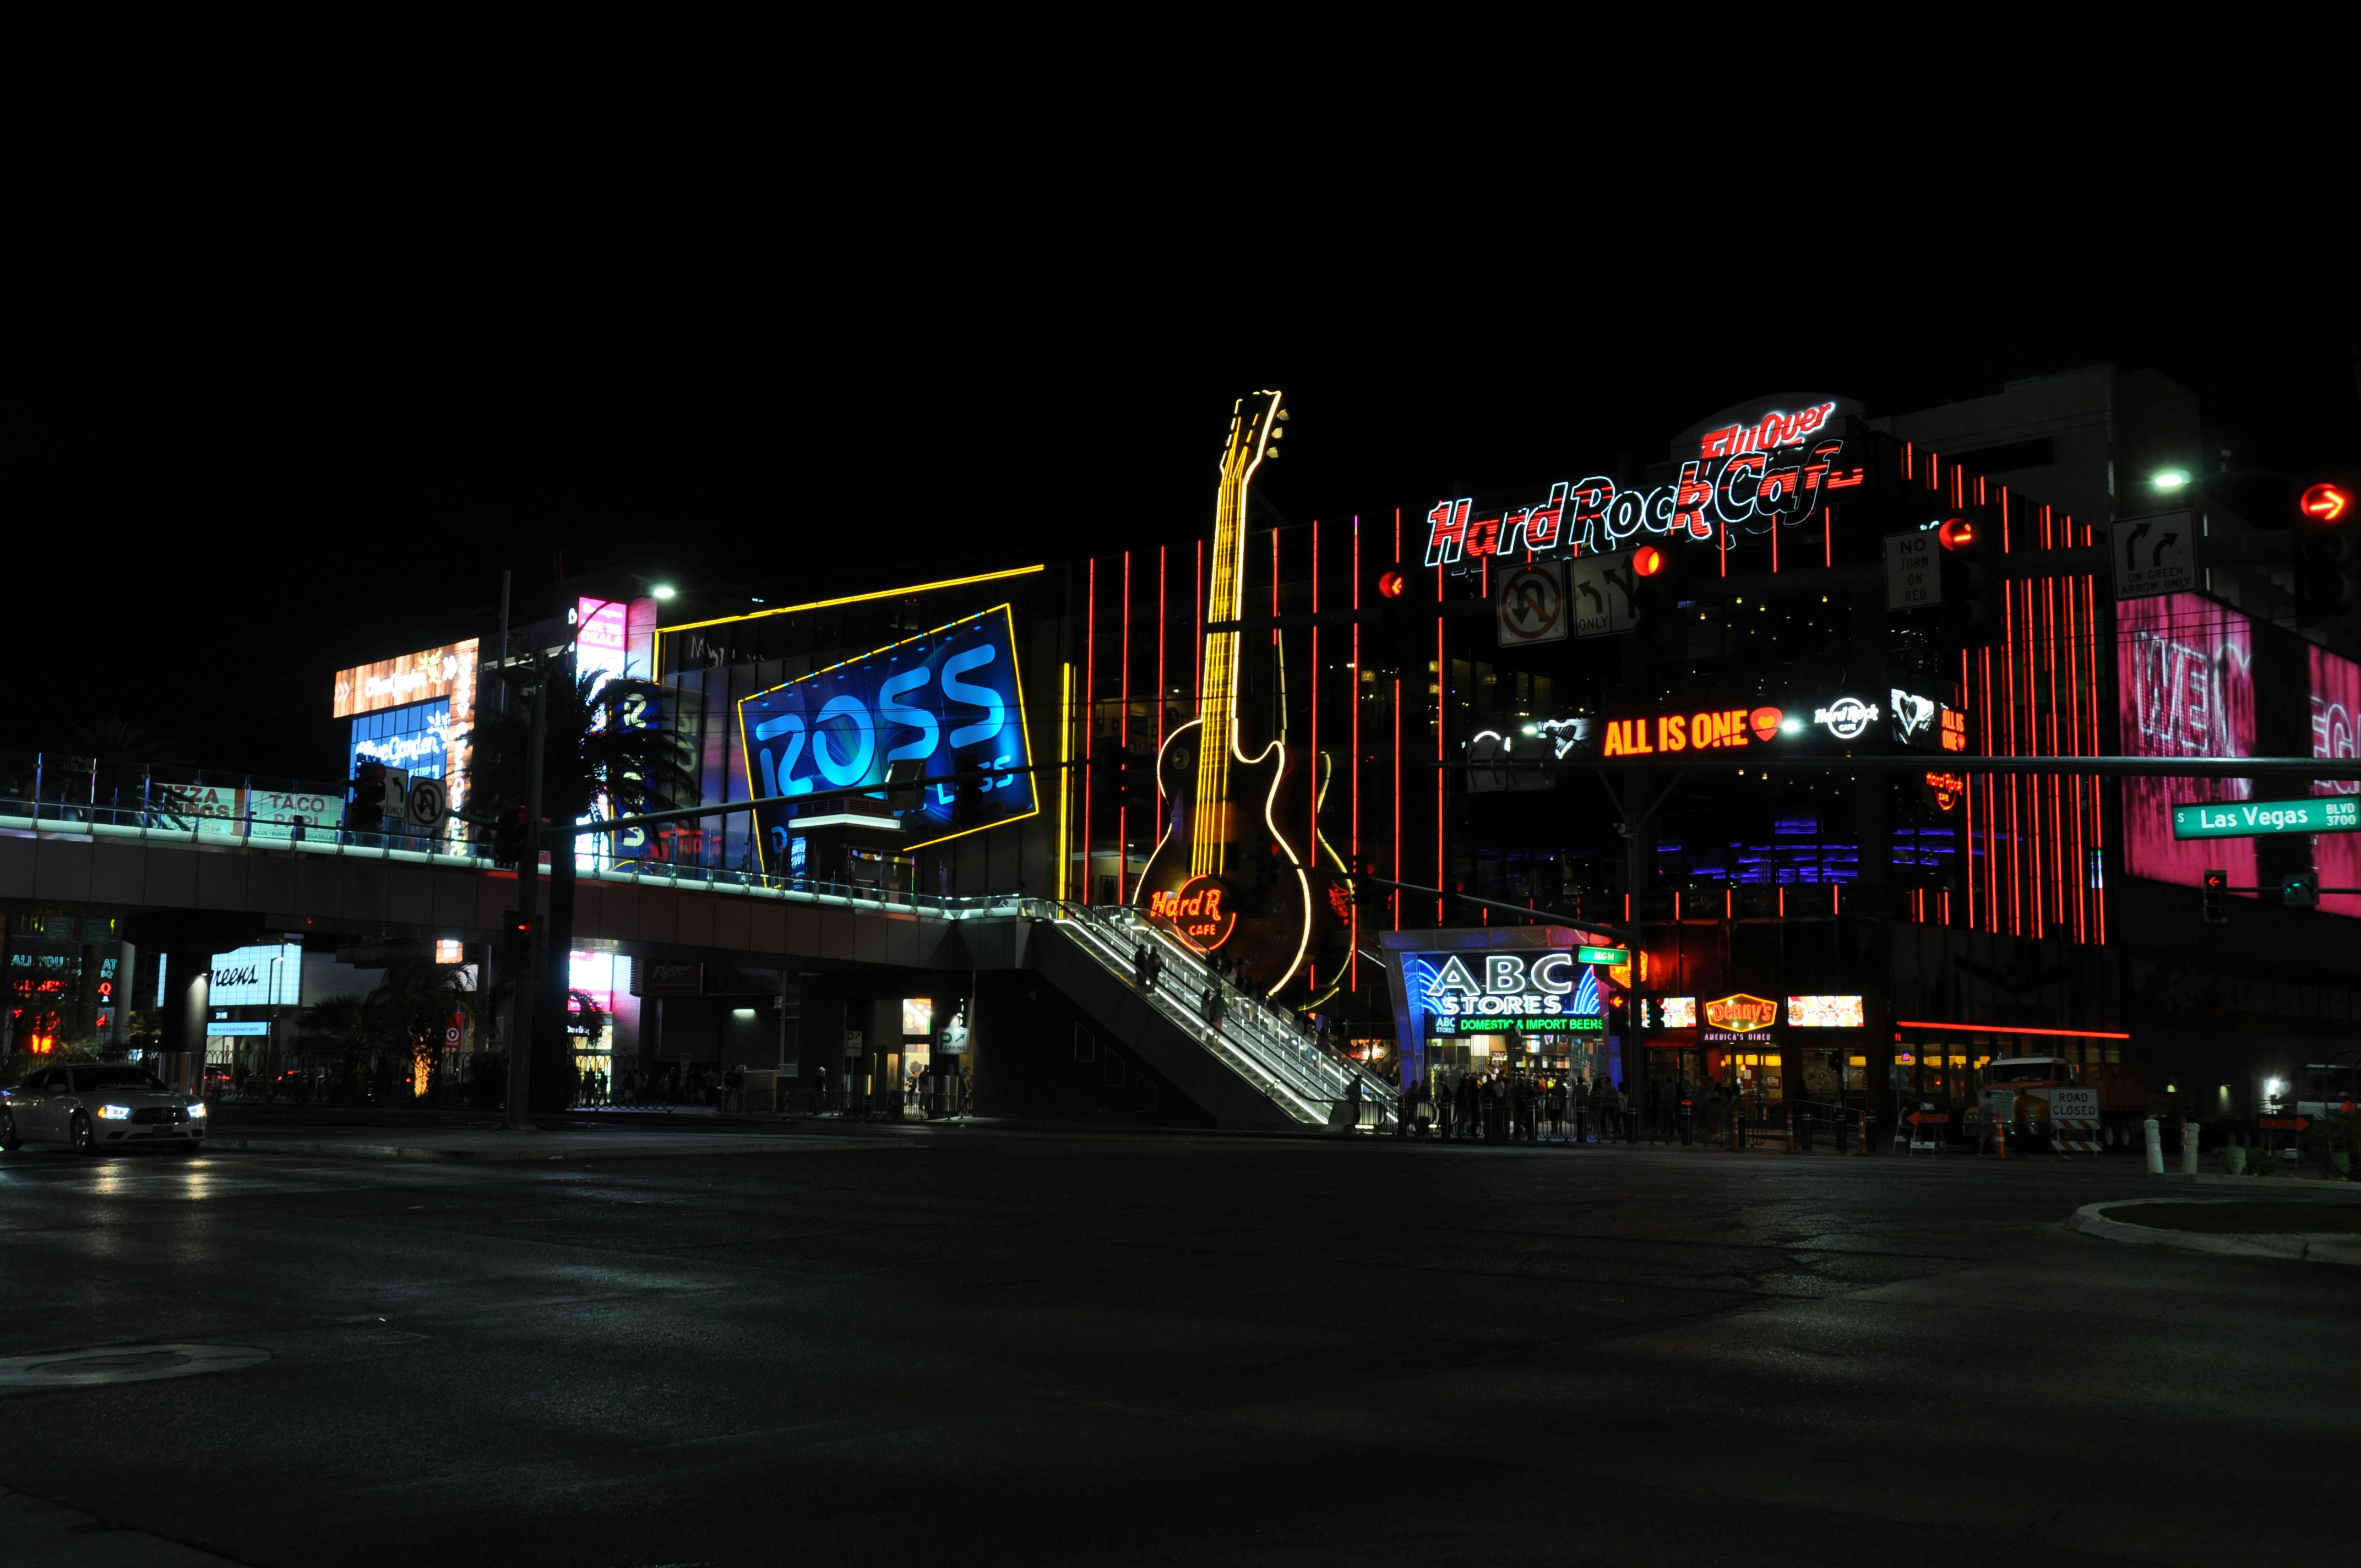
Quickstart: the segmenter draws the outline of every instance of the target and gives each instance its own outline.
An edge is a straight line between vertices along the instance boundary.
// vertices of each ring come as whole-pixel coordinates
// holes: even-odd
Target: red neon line
[[[1129,677],[1132,551],[1124,552],[1119,685],[1121,705],[1118,739],[1120,755],[1128,767]],[[1125,904],[1129,844],[1127,825],[1128,790],[1118,797],[1116,905]]]
[[[1351,817],[1350,834],[1352,864],[1356,872],[1360,869],[1361,844],[1360,828],[1361,763],[1360,742],[1360,625],[1356,620],[1351,628],[1352,677],[1349,692],[1349,795]],[[1351,609],[1361,609],[1360,538],[1358,516],[1354,514],[1351,550]],[[1357,938],[1359,900],[1353,903],[1348,927],[1347,989],[1357,992]]]
[[[1441,765],[1444,761],[1444,692],[1447,670],[1444,653],[1444,621],[1439,609],[1444,598],[1444,575],[1439,571],[1435,574],[1436,596],[1439,611],[1435,625],[1434,740],[1435,744],[1435,802],[1436,888],[1447,889],[1444,853],[1444,771]],[[1435,907],[1435,925],[1439,929],[1445,918],[1445,900],[1439,896]]]
[[[1196,713],[1202,718],[1204,653],[1206,641],[1204,603],[1206,582],[1203,541],[1196,542],[1195,581],[1195,617],[1193,700]]]
[[[1399,868],[1402,865],[1402,844],[1403,765],[1401,709],[1402,702],[1402,680],[1399,674],[1394,681],[1392,710],[1393,729],[1393,758],[1392,790],[1394,808],[1392,866]],[[1401,510],[1398,507],[1395,510],[1393,536],[1394,560],[1398,563],[1402,560],[1401,530]],[[1401,929],[1401,895],[1398,888],[1392,894],[1392,914],[1395,930]],[[1402,872],[1398,868],[1392,874],[1399,881]]]
[[[1318,862],[1318,733],[1321,663],[1319,655],[1319,631],[1316,622],[1311,633],[1310,646],[1309,746],[1306,753],[1307,838],[1307,858],[1316,869]],[[1315,618],[1319,608],[1319,521],[1315,516],[1312,524],[1312,554],[1311,603]]]
[[[1167,618],[1169,587],[1168,546],[1159,546],[1159,554],[1157,717],[1158,749],[1159,756],[1166,735],[1168,692],[1167,657],[1168,653]],[[1159,824],[1161,819],[1163,794],[1159,776],[1157,781]]]
[[[1086,651],[1084,765],[1085,805],[1082,827],[1082,903],[1087,905],[1092,902],[1092,864],[1090,850],[1093,806],[1093,762],[1095,725],[1094,679],[1095,675],[1095,557],[1089,562],[1086,587]]]
[[[1833,507],[1823,508],[1824,528],[1824,565],[1832,566],[1833,561],[1832,531]]]
[[[2133,1036],[2127,1032],[2097,1031],[2022,1026],[2008,1026],[1966,1023],[1896,1020],[1894,1026],[1899,1028],[1940,1029],[1967,1032],[2085,1038],[2129,1039]]]

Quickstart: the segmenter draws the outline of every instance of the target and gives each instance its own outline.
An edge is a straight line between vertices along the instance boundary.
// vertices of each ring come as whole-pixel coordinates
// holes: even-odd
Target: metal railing
[[[1086,951],[1135,986],[1166,1017],[1268,1093],[1292,1119],[1309,1125],[1333,1125],[1351,1099],[1351,1085],[1361,1084],[1358,1126],[1374,1129],[1389,1126],[1396,1118],[1395,1087],[1361,1066],[1329,1052],[1298,1027],[1290,1014],[1237,988],[1206,964],[1202,958],[1152,925],[1136,908],[1033,900],[1044,915],[1052,915]],[[1134,953],[1143,940],[1160,957],[1170,981],[1142,988],[1134,970]],[[1198,1004],[1209,987],[1223,1003],[1218,1023],[1208,1019]]]
[[[0,831],[78,841],[110,841],[336,856],[481,871],[494,869],[489,846],[464,839],[439,839],[422,831],[366,832],[245,816],[0,796]],[[647,883],[773,896],[852,907],[913,911],[950,917],[1016,915],[1026,900],[1015,894],[951,896],[671,861],[629,861],[577,869],[583,880]]]

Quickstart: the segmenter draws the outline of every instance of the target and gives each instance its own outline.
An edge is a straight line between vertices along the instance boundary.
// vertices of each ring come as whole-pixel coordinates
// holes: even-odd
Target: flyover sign
[[[2229,801],[2173,806],[2173,836],[2177,839],[2316,833],[2361,830],[2361,796],[2322,796],[2289,801]]]

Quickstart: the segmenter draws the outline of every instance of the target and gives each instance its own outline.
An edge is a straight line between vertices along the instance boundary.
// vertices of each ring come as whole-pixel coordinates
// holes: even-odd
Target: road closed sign
[[[1496,595],[1499,646],[1507,648],[1565,641],[1568,635],[1567,603],[1562,563],[1545,562],[1515,566],[1503,570]]]
[[[2096,1122],[2100,1115],[2098,1090],[2090,1088],[2057,1088],[2047,1091],[2052,1118],[2061,1121]]]

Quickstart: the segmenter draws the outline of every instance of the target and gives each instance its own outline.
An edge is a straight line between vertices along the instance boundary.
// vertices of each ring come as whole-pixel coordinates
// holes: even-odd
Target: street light
[[[677,589],[668,584],[660,584],[653,587],[650,590],[652,597],[659,600],[669,600],[675,597]]]
[[[2152,487],[2159,490],[2171,491],[2181,489],[2191,484],[2191,477],[2188,470],[2180,468],[2166,468],[2158,471],[2151,476],[2149,481]]]

